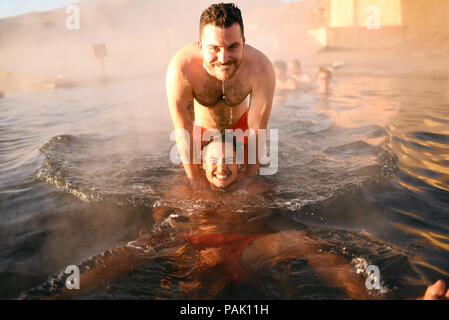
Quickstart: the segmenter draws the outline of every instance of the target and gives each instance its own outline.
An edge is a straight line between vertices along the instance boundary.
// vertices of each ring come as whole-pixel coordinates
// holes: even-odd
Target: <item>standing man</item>
[[[166,80],[168,103],[175,129],[183,129],[190,134],[189,138],[178,136],[176,142],[188,178],[194,191],[205,190],[210,187],[207,181],[201,173],[200,164],[196,164],[192,159],[194,141],[190,137],[194,137],[193,130],[195,126],[202,133],[207,130],[218,130],[223,133],[225,129],[241,129],[244,133],[248,128],[253,129],[257,134],[259,129],[266,129],[271,111],[275,85],[275,76],[273,66],[267,57],[261,52],[245,43],[244,28],[240,9],[231,3],[212,4],[202,13],[200,21],[200,41],[190,44],[179,50],[172,59],[167,70]],[[248,164],[246,175],[253,176],[257,174],[259,165],[257,156],[256,164]]]

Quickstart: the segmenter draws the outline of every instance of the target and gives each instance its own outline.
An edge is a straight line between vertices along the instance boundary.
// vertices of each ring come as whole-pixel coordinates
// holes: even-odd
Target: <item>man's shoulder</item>
[[[271,62],[269,58],[261,51],[249,45],[245,45],[245,53],[247,57],[248,60],[247,60],[250,67],[252,71],[259,73],[259,72],[264,73],[268,70],[274,70]]]
[[[251,46],[246,45],[245,54],[247,61],[247,74],[251,80],[253,84],[253,88],[258,87],[264,89],[261,91],[258,92],[270,92],[274,89],[276,81],[274,67],[270,60],[264,53],[257,49]],[[269,89],[268,91],[265,89]]]

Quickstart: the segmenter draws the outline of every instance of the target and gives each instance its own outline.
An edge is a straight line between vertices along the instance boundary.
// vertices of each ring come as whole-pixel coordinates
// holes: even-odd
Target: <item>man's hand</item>
[[[440,280],[439,280],[432,285],[428,287],[424,295],[425,296],[419,299],[420,300],[448,300],[449,298],[449,290],[446,289],[446,285],[444,281]]]

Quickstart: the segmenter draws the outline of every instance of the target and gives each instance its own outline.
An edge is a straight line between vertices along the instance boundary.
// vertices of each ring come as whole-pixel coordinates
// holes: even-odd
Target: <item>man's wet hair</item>
[[[287,71],[287,63],[285,61],[281,60],[277,60],[273,62],[273,65],[276,69],[284,71]]]
[[[223,28],[227,28],[231,27],[235,23],[239,23],[242,35],[244,37],[244,30],[243,21],[240,9],[233,3],[220,3],[216,4],[213,4],[204,10],[201,16],[200,21],[200,38],[204,27],[208,24],[218,27]]]

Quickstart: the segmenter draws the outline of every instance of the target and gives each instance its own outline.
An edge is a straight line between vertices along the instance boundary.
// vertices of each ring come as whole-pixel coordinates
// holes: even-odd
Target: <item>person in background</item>
[[[317,92],[325,94],[329,93],[330,86],[332,77],[332,73],[327,69],[323,67],[320,67],[318,71],[317,76],[318,87]]]
[[[288,73],[287,63],[285,61],[281,60],[276,60],[273,64],[276,76],[276,90],[279,91],[291,91],[296,90],[299,88],[299,84],[294,78],[289,76]]]
[[[290,60],[289,67],[290,75],[300,84],[310,83],[312,81],[311,77],[307,74],[302,72],[301,66],[301,62],[299,60],[295,59],[291,61]]]

